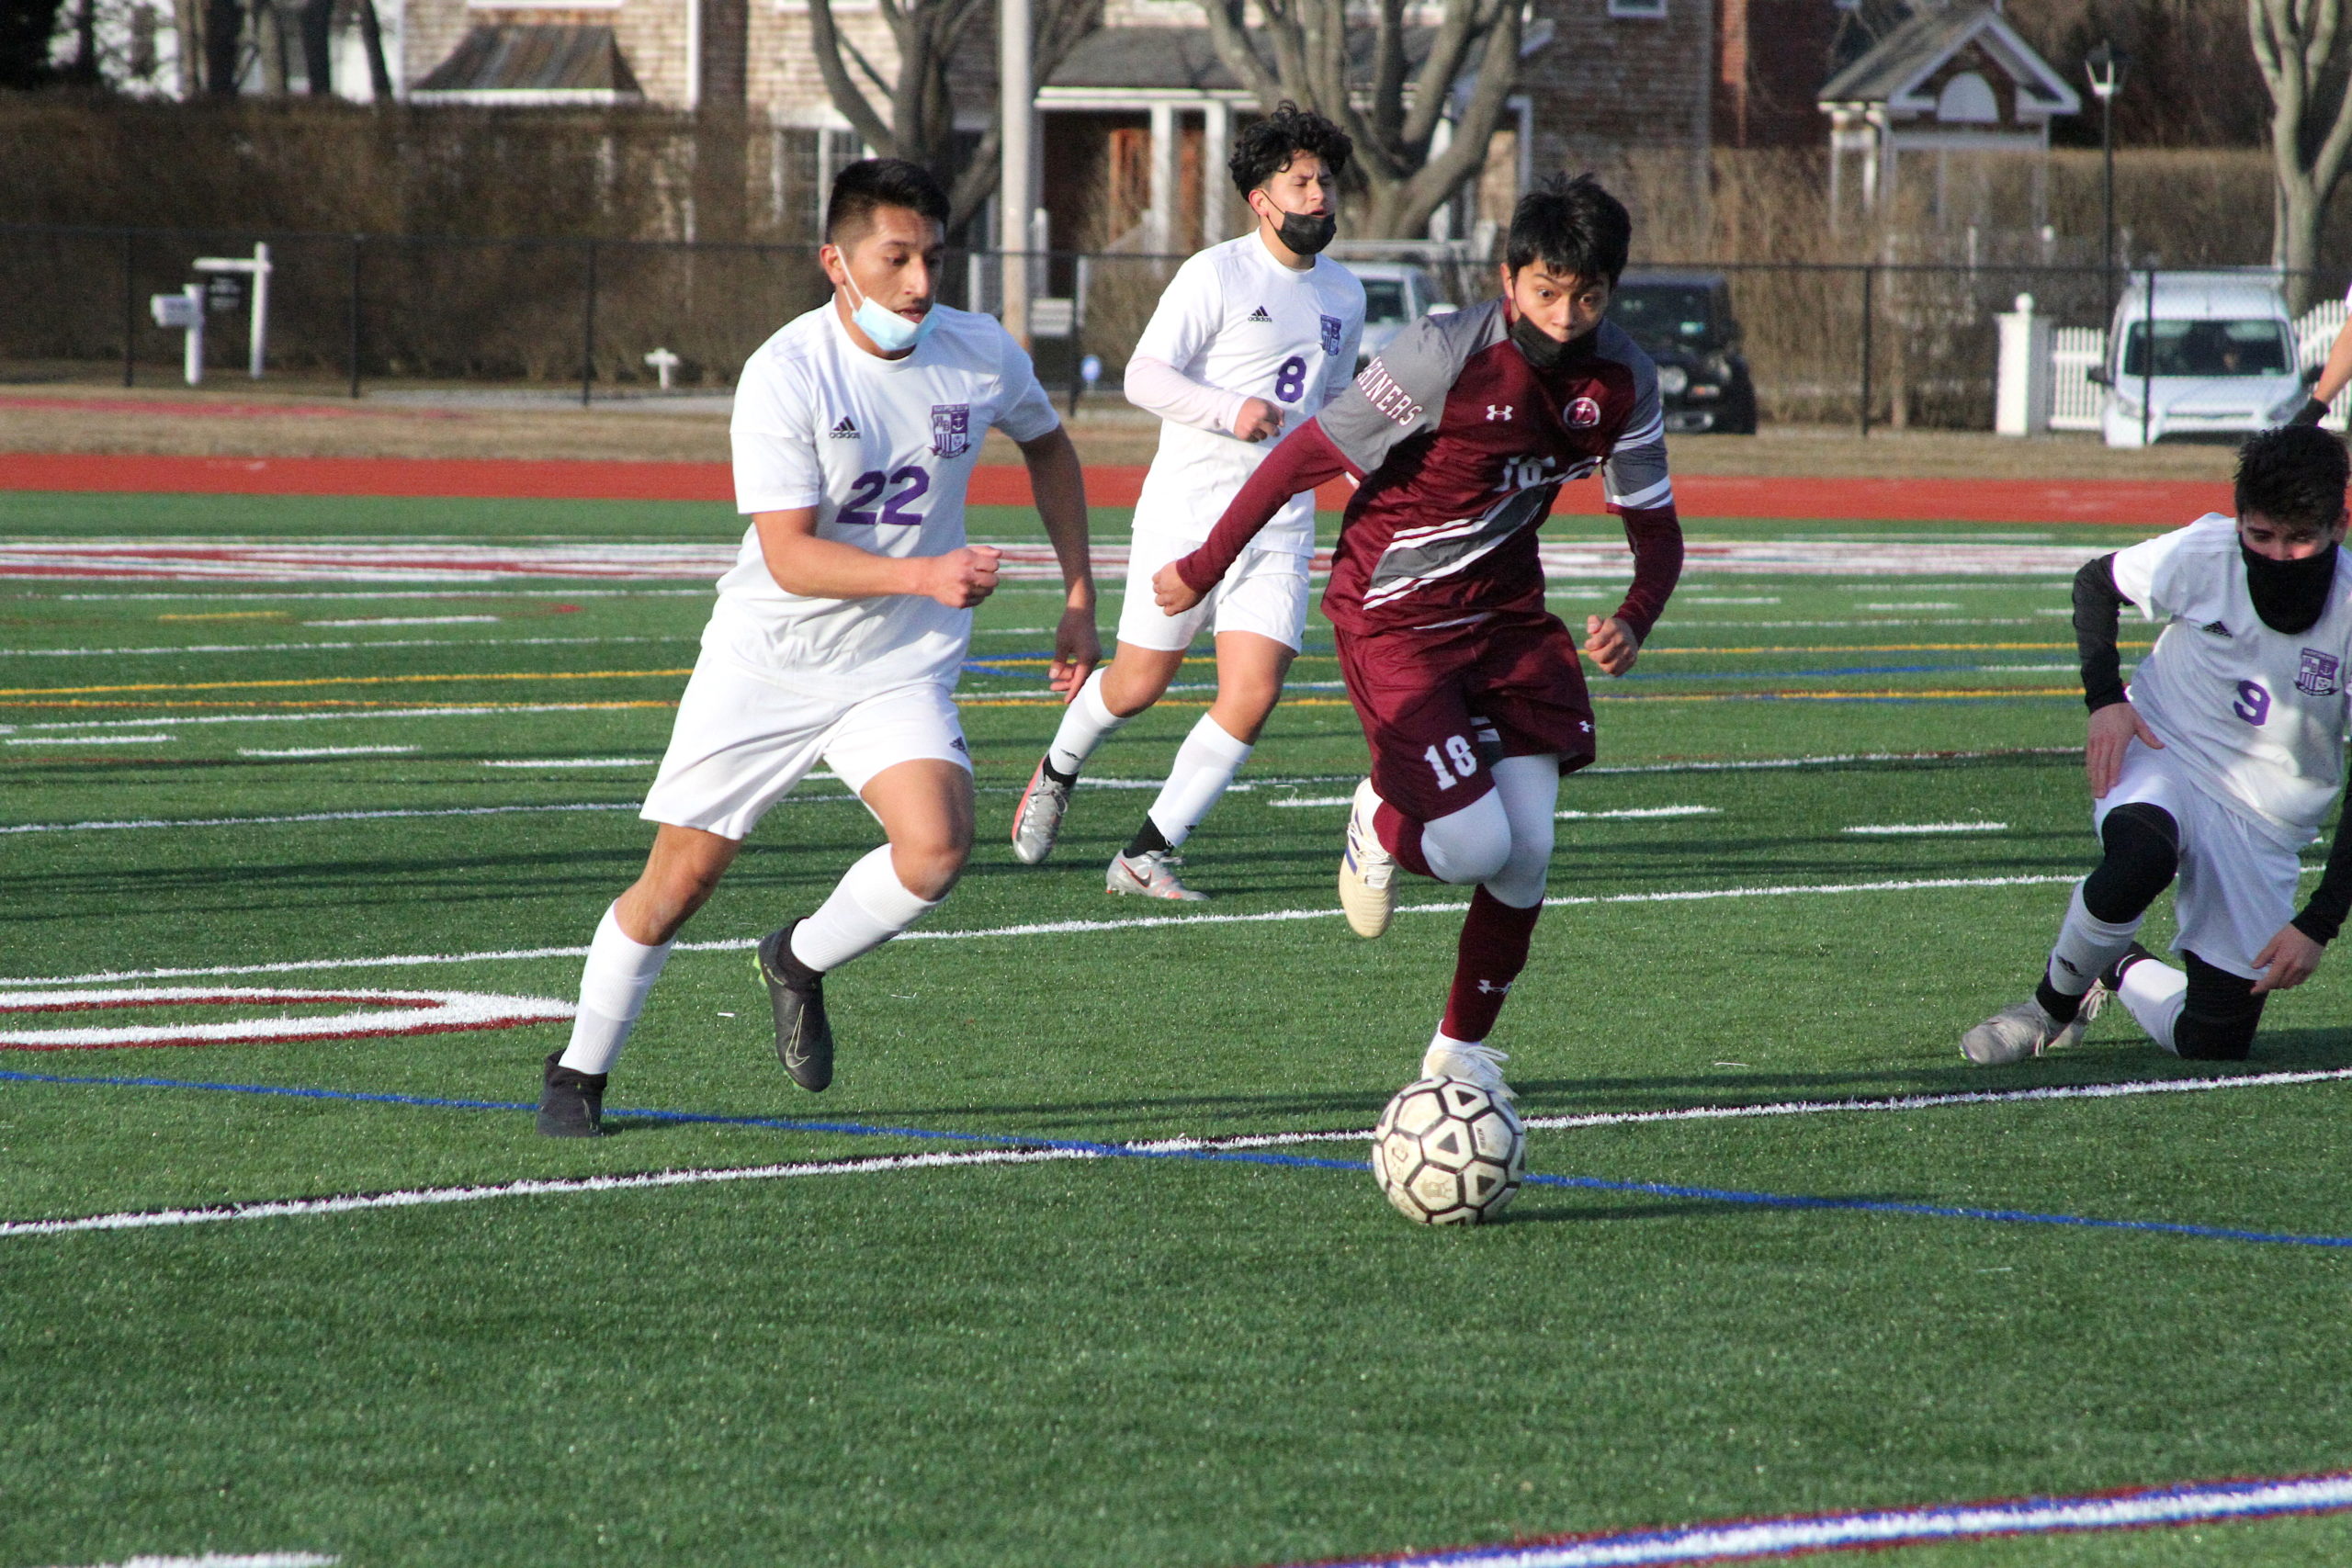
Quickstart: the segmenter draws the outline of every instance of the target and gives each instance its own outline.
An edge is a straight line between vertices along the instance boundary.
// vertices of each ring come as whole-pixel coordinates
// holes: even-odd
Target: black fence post
[[[347,355],[349,378],[349,396],[356,400],[361,397],[362,314],[362,268],[361,260],[365,236],[355,232],[350,238],[348,277],[349,288]]]
[[[123,349],[122,385],[127,389],[133,387],[135,376],[135,346],[138,323],[135,275],[135,231],[126,228],[122,233],[123,314],[124,344]]]
[[[581,402],[583,409],[590,407],[594,359],[594,325],[597,290],[596,242],[592,237],[585,243],[585,285],[582,321],[582,353]]]
[[[1873,394],[1872,384],[1872,364],[1875,266],[1866,264],[1863,268],[1862,291],[1860,434],[1866,439],[1870,432]]]
[[[2143,374],[2141,426],[2143,450],[2151,444],[2153,366],[2156,348],[2154,297],[2156,287],[2156,270],[2153,265],[2146,269],[2143,319],[2145,338],[2143,348]]]

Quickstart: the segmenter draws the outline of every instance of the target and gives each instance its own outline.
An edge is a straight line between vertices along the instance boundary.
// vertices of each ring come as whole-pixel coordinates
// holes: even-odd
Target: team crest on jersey
[[[970,435],[969,405],[933,405],[932,412],[933,451],[934,456],[944,458],[954,458],[967,451]]]
[[[2309,695],[2324,696],[2335,694],[2339,689],[2339,659],[2335,657],[2306,647],[2302,651],[2296,682],[2298,690]]]
[[[1572,400],[1566,412],[1565,423],[1570,429],[1589,429],[1598,425],[1601,417],[1601,409],[1598,400],[1589,396],[1580,396]]]
[[[1343,323],[1340,318],[1322,313],[1319,317],[1321,348],[1326,354],[1335,355],[1340,352]]]

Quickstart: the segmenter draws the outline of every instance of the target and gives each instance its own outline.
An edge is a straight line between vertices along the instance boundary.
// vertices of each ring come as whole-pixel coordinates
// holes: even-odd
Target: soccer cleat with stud
[[[1977,1066],[2002,1066],[2077,1045],[2111,995],[2104,984],[2096,982],[2082,998],[2075,1020],[2062,1024],[2049,1014],[2037,1000],[2030,998],[2004,1010],[1965,1032],[1960,1046],[1965,1058]]]
[[[1381,843],[1373,819],[1380,803],[1369,777],[1357,785],[1345,833],[1345,843],[1338,877],[1339,901],[1354,933],[1368,940],[1384,934],[1393,918],[1396,897],[1393,886],[1396,860]]]
[[[771,998],[777,1059],[797,1086],[813,1092],[823,1091],[831,1080],[835,1047],[822,996],[822,974],[809,969],[791,954],[790,942],[797,920],[762,939],[755,951],[755,964]]]
[[[1421,1066],[1422,1078],[1448,1077],[1471,1083],[1505,1103],[1512,1103],[1516,1095],[1503,1077],[1501,1064],[1509,1060],[1507,1054],[1483,1043],[1454,1044],[1436,1042],[1425,1052]]]
[[[561,1066],[560,1051],[546,1057],[543,1072],[543,1089],[535,1121],[538,1134],[549,1137],[597,1137],[605,1135],[601,1125],[601,1106],[608,1074],[589,1074]]]
[[[1016,807],[1010,836],[1014,854],[1023,863],[1034,865],[1043,863],[1053,850],[1072,793],[1072,784],[1052,776],[1047,770],[1047,760],[1042,757]]]
[[[1181,857],[1163,850],[1136,854],[1121,853],[1110,863],[1106,879],[1106,892],[1179,901],[1206,901],[1209,895],[1184,886],[1174,869],[1182,864]]]

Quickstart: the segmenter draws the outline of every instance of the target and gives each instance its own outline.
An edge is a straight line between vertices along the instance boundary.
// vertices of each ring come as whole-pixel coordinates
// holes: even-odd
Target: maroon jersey
[[[1338,628],[1355,635],[1460,624],[1495,615],[1543,616],[1544,583],[1535,536],[1563,482],[1603,469],[1611,509],[1622,514],[1635,557],[1634,583],[1617,613],[1639,638],[1647,635],[1679,576],[1682,550],[1668,471],[1655,365],[1619,328],[1606,322],[1576,343],[1556,367],[1538,370],[1510,340],[1503,300],[1413,323],[1322,413],[1282,442],[1232,502],[1204,545],[1177,564],[1182,579],[1200,592],[1218,581],[1249,540],[1289,497],[1345,472],[1360,481],[1347,510],[1322,607]]]

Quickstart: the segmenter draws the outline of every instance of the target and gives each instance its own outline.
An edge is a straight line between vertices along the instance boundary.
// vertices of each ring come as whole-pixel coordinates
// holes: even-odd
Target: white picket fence
[[[2108,333],[2103,328],[2057,327],[2052,333],[2052,385],[2050,429],[2064,431],[2096,431],[2101,427],[2100,413],[2107,389],[2089,380],[2089,373],[2107,359]],[[2352,309],[2344,299],[2335,298],[2312,307],[2294,323],[2299,367],[2308,367],[2323,363]],[[2352,419],[2352,387],[2348,387],[2333,400],[2326,426],[2342,432]]]

